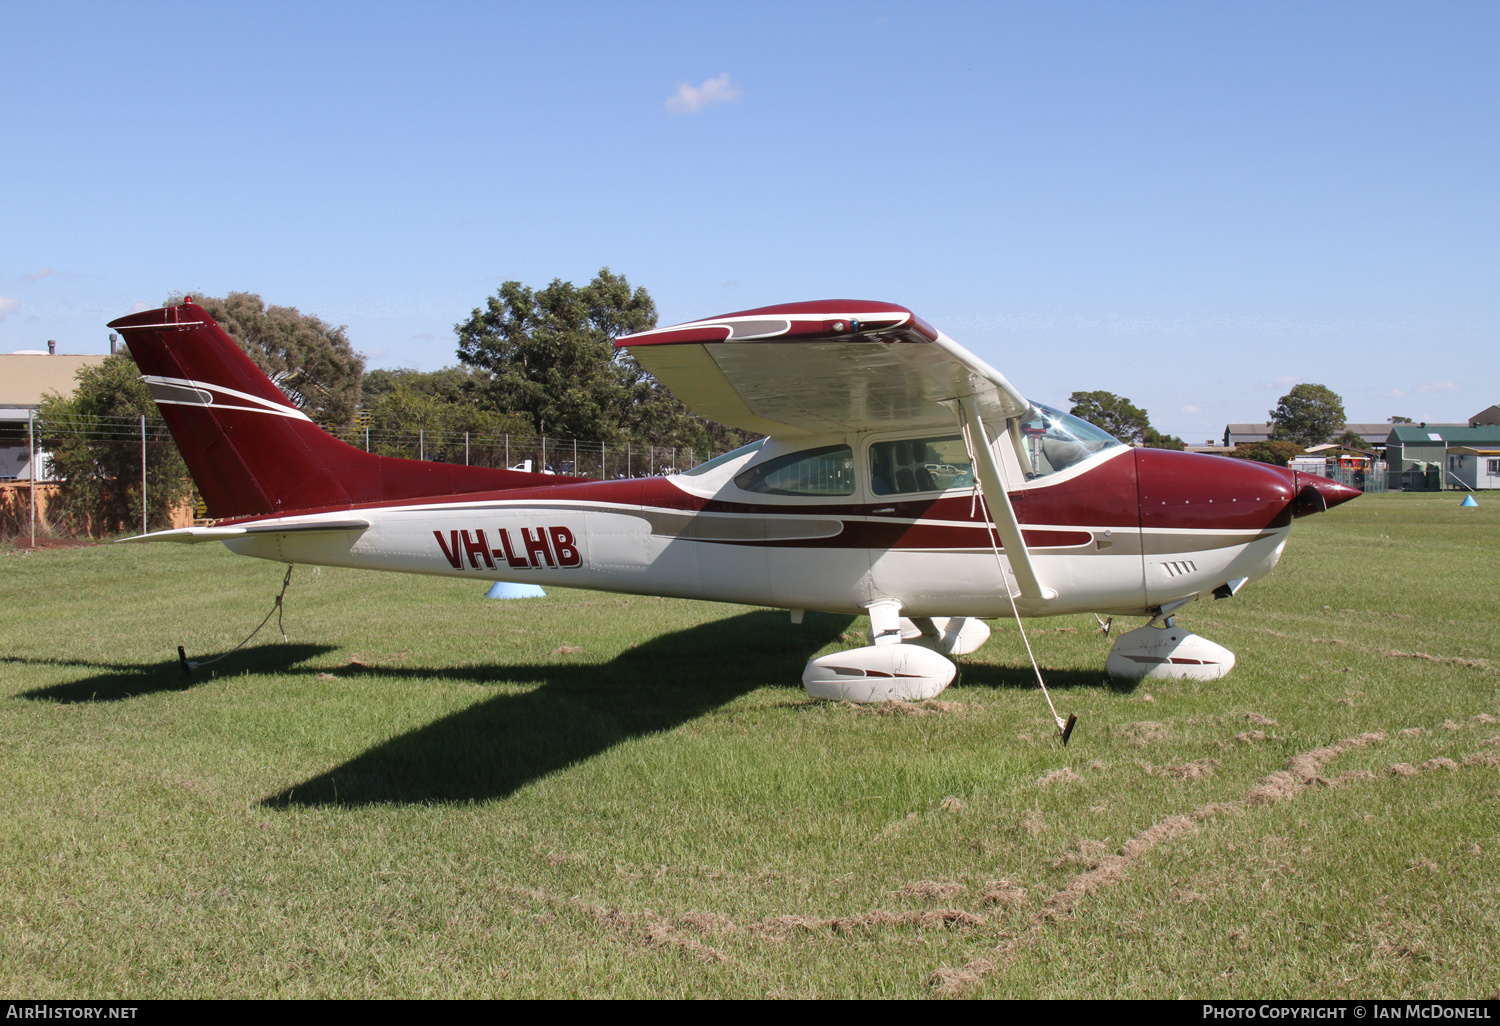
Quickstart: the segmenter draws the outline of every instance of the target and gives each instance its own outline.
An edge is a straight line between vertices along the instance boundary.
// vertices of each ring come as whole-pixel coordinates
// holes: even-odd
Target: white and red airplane
[[[700,416],[768,436],[678,475],[603,481],[383,457],[340,443],[310,421],[203,310],[191,302],[115,319],[217,525],[156,532],[135,541],[222,542],[236,553],[279,561],[671,596],[786,608],[796,622],[807,609],[870,615],[871,646],[810,661],[803,682],[813,696],[866,701],[930,698],[949,684],[956,669],[946,657],[974,651],[989,635],[983,619],[1083,613],[1148,617],[1149,623],[1116,639],[1106,666],[1118,675],[1217,678],[1234,666],[1233,653],[1174,624],[1173,611],[1200,596],[1228,597],[1275,567],[1294,519],[1361,494],[1320,477],[1242,460],[1126,446],[1088,422],[1026,400],[1004,376],[900,305],[836,300],[766,307],[625,336],[616,341]]]

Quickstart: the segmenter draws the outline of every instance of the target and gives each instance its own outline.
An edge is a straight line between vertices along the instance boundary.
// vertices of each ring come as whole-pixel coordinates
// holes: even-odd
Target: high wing
[[[1058,594],[1038,578],[983,423],[1002,424],[1025,415],[1030,405],[1003,375],[901,306],[870,301],[827,300],[759,308],[621,337],[615,346],[629,348],[638,362],[700,416],[746,430],[783,436],[855,431],[951,428],[960,419],[974,437],[977,476],[1022,594],[1044,602]]]
[[[744,430],[787,436],[849,431],[943,428],[954,424],[953,400],[971,399],[981,417],[992,423],[1023,415],[1030,405],[1002,374],[903,307],[894,304],[854,300],[826,300],[753,309],[621,337],[615,346],[629,349],[636,360],[698,415]]]

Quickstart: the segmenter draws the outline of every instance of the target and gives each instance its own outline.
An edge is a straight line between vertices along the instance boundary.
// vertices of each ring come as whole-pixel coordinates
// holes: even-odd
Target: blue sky
[[[62,352],[106,352],[107,320],[178,291],[251,291],[344,325],[373,366],[434,368],[455,362],[452,327],[505,281],[586,280],[605,265],[653,293],[663,324],[770,303],[848,296],[902,302],[1004,371],[1027,396],[1063,406],[1071,390],[1109,389],[1147,408],[1157,426],[1199,443],[1231,421],[1260,421],[1294,381],[1321,382],[1343,395],[1351,420],[1462,421],[1500,398],[1500,6],[1492,3],[848,3],[38,4],[0,0],[0,353],[57,341]]]

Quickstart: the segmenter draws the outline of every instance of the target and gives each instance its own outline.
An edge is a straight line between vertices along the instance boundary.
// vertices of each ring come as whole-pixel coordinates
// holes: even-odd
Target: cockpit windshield
[[[1041,477],[1063,470],[1097,453],[1123,444],[1103,430],[1075,416],[1038,404],[1013,428],[1013,439],[1028,479]]]

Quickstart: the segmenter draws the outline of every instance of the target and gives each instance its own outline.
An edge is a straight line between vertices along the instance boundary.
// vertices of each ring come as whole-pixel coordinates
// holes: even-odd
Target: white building
[[[31,441],[28,435],[30,419],[39,406],[44,395],[51,393],[67,396],[73,392],[78,371],[84,367],[97,366],[108,357],[101,355],[52,355],[41,352],[0,353],[0,480],[29,480],[33,474],[30,464]],[[37,481],[50,480],[44,455],[39,453],[38,462],[42,469],[37,475]]]
[[[1453,447],[1448,450],[1450,481],[1457,481],[1474,490],[1500,489],[1500,446],[1470,445]]]

